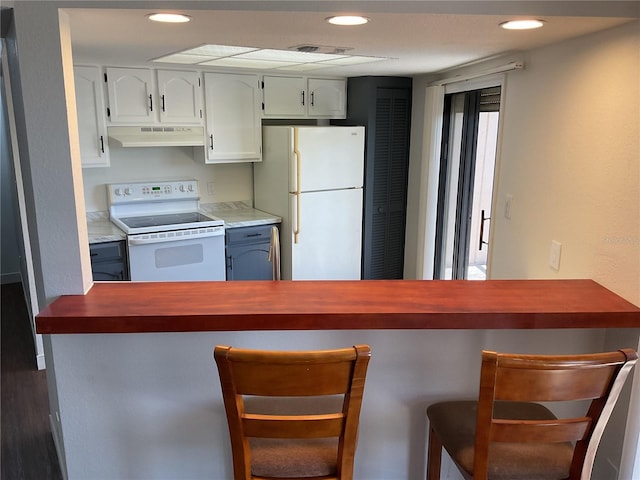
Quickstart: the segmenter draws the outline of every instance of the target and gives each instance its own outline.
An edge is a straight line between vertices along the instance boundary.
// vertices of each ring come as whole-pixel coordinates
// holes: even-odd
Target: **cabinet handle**
[[[149,107],[151,112],[153,111],[153,107],[152,94],[149,94]]]
[[[314,94],[313,90],[310,94],[310,106],[313,107],[314,105]]]
[[[210,134],[210,148],[213,152],[214,147],[214,143],[213,134]]]
[[[101,150],[102,154],[103,153],[105,152],[104,147],[104,138],[101,134],[100,138]]]
[[[301,93],[301,98],[302,104],[304,107],[305,103],[305,92],[304,89]]]
[[[163,112],[167,111],[165,109],[165,97],[164,93],[161,97],[162,101],[162,110]]]

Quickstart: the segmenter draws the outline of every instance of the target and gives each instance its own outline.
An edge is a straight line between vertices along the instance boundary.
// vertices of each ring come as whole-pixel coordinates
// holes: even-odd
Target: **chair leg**
[[[442,449],[442,444],[438,436],[434,430],[430,427],[429,434],[429,440],[427,464],[427,480],[440,480]]]

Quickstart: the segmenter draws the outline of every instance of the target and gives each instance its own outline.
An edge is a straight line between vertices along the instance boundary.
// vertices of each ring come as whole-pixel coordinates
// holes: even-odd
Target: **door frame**
[[[21,249],[20,274],[33,337],[37,368],[41,370],[46,368],[42,335],[36,333],[35,317],[39,312],[37,290],[35,280],[35,271],[33,261],[31,243],[27,219],[26,204],[24,188],[18,143],[11,83],[10,69],[7,50],[8,46],[6,41],[2,37],[0,49],[2,76],[2,85],[0,85],[4,92],[9,142],[9,148],[13,163],[13,170],[17,196],[17,217],[20,228],[19,245]]]
[[[438,190],[440,171],[444,99],[447,94],[500,86],[502,98],[506,97],[507,82],[505,73],[501,73],[473,79],[436,86],[430,86],[426,87],[424,128],[423,135],[424,140],[423,149],[423,168],[427,171],[422,175],[419,196],[420,200],[419,211],[419,230],[416,278],[421,279],[433,279],[435,254],[436,250],[436,225],[438,201]],[[501,169],[501,150],[504,121],[504,102],[501,101],[499,112],[498,137],[496,144],[496,150],[494,184],[490,217],[494,217],[494,211],[497,205],[499,181],[499,173]],[[491,278],[491,270],[493,246],[492,236],[489,240],[487,258],[487,279]]]

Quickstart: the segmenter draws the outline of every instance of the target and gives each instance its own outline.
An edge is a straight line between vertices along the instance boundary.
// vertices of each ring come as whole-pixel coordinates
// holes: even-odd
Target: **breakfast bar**
[[[552,280],[448,281],[341,281],[173,282],[118,282],[96,283],[86,295],[63,296],[44,309],[37,317],[38,334],[77,333],[128,333],[216,331],[365,329],[522,329],[545,328],[615,328],[640,326],[640,309],[591,280]]]
[[[638,348],[640,309],[592,280],[531,280],[453,281],[385,280],[367,281],[112,282],[95,283],[86,295],[63,295],[41,311],[37,318],[37,330],[49,345],[48,371],[54,436],[68,479],[171,479],[180,478],[225,480],[232,477],[231,454],[223,405],[212,350],[218,343],[247,348],[297,350],[369,344],[372,351],[362,410],[355,473],[356,479],[383,480],[424,478],[426,435],[425,406],[444,398],[470,398],[477,396],[480,350],[485,349],[514,352],[577,353],[603,350],[608,331],[621,332],[622,347]],[[452,467],[442,478],[457,478]]]

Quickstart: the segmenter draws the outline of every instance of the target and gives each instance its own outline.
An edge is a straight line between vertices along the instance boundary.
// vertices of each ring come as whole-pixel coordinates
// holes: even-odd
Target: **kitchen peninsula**
[[[37,329],[49,341],[56,391],[50,392],[53,430],[68,478],[229,479],[232,469],[226,419],[212,353],[215,344],[271,349],[313,349],[366,343],[372,346],[372,359],[365,392],[355,478],[378,480],[420,478],[423,474],[425,449],[425,405],[442,398],[477,396],[480,349],[520,352],[535,351],[543,353],[599,351],[602,346],[588,330],[620,327],[631,333],[627,347],[636,348],[640,323],[640,309],[591,280],[440,281],[391,281],[334,281],[182,282],[168,283],[112,282],[96,283],[86,295],[61,296],[37,316]]]

